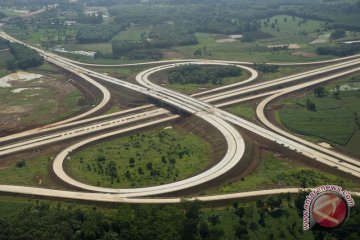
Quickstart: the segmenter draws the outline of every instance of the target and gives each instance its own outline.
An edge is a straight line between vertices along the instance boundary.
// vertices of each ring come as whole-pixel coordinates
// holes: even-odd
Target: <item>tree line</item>
[[[317,50],[316,50],[319,55],[332,55],[341,57],[348,56],[355,54],[359,52],[360,52],[360,43],[354,43],[350,44],[344,44],[334,47],[318,47]]]
[[[81,43],[89,43],[106,42],[112,39],[114,35],[115,35],[126,28],[126,26],[124,25],[95,25],[93,26],[84,26],[78,29],[77,35],[76,36],[76,40]]]
[[[184,202],[178,205],[121,205],[113,209],[99,209],[94,206],[83,207],[59,202],[51,205],[37,200],[24,204],[16,204],[16,208],[11,208],[11,214],[4,204],[0,208],[4,213],[0,218],[0,239],[13,240],[42,240],[55,239],[78,240],[151,240],[155,239],[168,240],[213,240],[226,239],[225,233],[229,231],[229,227],[222,223],[221,210],[206,209],[198,202]],[[231,238],[240,240],[253,239],[301,239],[305,234],[302,230],[302,221],[303,207],[308,191],[301,191],[296,197],[286,194],[257,199],[255,204],[244,204],[234,201],[231,206],[226,207],[228,219],[232,221]],[[351,210],[351,214],[347,222],[339,228],[335,228],[330,231],[318,228],[310,230],[307,236],[313,236],[317,239],[359,239],[360,233],[358,226],[360,219],[360,207],[356,204]],[[279,218],[283,220],[283,225],[276,228],[269,228],[268,222]],[[295,214],[289,215],[289,209],[295,209]],[[260,228],[263,235],[259,236]]]

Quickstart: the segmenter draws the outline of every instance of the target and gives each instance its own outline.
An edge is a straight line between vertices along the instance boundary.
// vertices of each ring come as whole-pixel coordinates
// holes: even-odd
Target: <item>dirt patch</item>
[[[0,87],[12,87],[11,81],[29,81],[43,77],[43,75],[20,71],[18,72],[12,73],[0,79]]]
[[[75,115],[77,113],[72,109],[77,109],[80,107],[65,104],[66,99],[69,94],[76,90],[72,83],[66,75],[58,74],[52,74],[48,76],[32,73],[28,73],[24,74],[20,72],[7,77],[6,81],[11,80],[11,85],[14,89],[3,90],[3,96],[2,101],[0,98],[0,135],[2,136],[43,125],[58,119],[61,115],[73,110]],[[42,81],[37,81],[34,79],[39,79]]]
[[[175,50],[165,50],[163,53],[163,57],[166,59],[179,59],[184,57],[184,53],[183,55],[182,53]]]
[[[271,48],[282,48],[293,49],[297,49],[301,48],[301,46],[297,44],[282,44],[278,45],[269,45],[266,47]]]
[[[328,149],[332,149],[332,147],[329,143],[325,142],[320,142],[322,143],[317,144],[323,147]]]
[[[294,51],[296,52],[292,52],[291,55],[296,56],[304,57],[305,58],[310,58],[315,57],[318,55],[314,53],[305,52],[301,51]]]

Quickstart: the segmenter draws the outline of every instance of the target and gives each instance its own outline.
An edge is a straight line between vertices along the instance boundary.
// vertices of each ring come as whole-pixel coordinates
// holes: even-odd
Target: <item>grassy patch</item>
[[[291,55],[292,51],[288,50],[274,51],[266,46],[275,42],[277,38],[272,38],[262,39],[255,42],[247,43],[242,42],[239,40],[232,42],[227,42],[223,43],[215,42],[218,36],[206,33],[197,33],[196,36],[199,42],[199,45],[175,47],[175,49],[185,56],[194,58],[194,52],[198,49],[206,48],[206,53],[201,58],[245,61],[258,62],[302,62],[320,60],[328,59],[331,56],[320,56],[306,57]],[[305,44],[301,50],[309,52],[315,52],[315,46]],[[307,37],[306,39],[311,39]]]
[[[228,111],[234,114],[235,115],[242,117],[248,120],[250,120],[254,119],[256,115],[255,110],[253,107],[248,104],[240,104],[236,105],[226,109]]]
[[[103,43],[95,43],[83,44],[85,43],[77,44],[79,43],[64,44],[62,45],[66,50],[71,51],[85,51],[96,52],[98,51],[104,54],[111,54],[112,52],[112,46],[110,42],[107,42]]]
[[[122,68],[117,67],[113,68],[115,67],[94,67],[93,69],[98,72],[107,73],[116,76],[129,76],[133,74],[137,73],[145,69],[147,67],[138,67],[134,66],[136,67],[120,67]]]
[[[0,168],[0,184],[18,185],[29,186],[37,186],[52,187],[56,184],[50,179],[50,177],[48,173],[49,169],[49,165],[51,164],[51,160],[49,156],[45,155],[33,158],[29,155],[29,159],[25,160],[25,165],[20,167],[18,166],[19,161],[10,164]]]
[[[147,36],[150,31],[151,28],[146,26],[134,26],[124,31],[123,31],[114,36],[112,40],[127,41],[138,41],[142,39],[142,35]]]
[[[331,174],[321,172],[321,171],[308,167],[302,167],[295,163],[269,152],[264,152],[263,154],[262,161],[256,170],[248,176],[240,180],[223,186],[211,192],[213,194],[219,194],[253,190],[257,190],[269,188],[294,187],[314,187],[325,184],[337,184],[344,187],[344,188],[357,190],[360,188],[354,183],[340,178]]]
[[[308,66],[280,66],[277,72],[269,72],[265,73],[259,72],[259,76],[258,79],[262,81],[273,80],[279,78],[306,71],[309,71],[314,69],[314,67]]]
[[[204,169],[208,164],[210,145],[196,136],[185,133],[179,130],[165,129],[155,131],[150,131],[119,138],[113,140],[95,144],[72,155],[70,159],[66,163],[66,168],[68,172],[78,180],[94,185],[109,187],[140,187],[168,183],[186,178]]]
[[[324,23],[320,21],[308,20],[304,21],[304,19],[296,17],[285,15],[277,15],[270,18],[268,23],[267,19],[263,19],[262,22],[261,31],[269,34],[275,37],[271,40],[280,43],[305,43],[310,41],[317,37],[320,34],[316,31],[323,29]]]
[[[360,112],[360,103],[358,93],[355,91],[349,91],[347,92],[341,92],[341,96],[340,99],[336,99],[329,94],[328,96],[321,98],[315,97],[312,92],[307,92],[305,96],[288,104],[283,108],[280,111],[281,122],[290,130],[304,135],[321,139],[333,143],[344,146],[346,146],[349,142],[357,128],[355,123],[354,112]],[[309,99],[316,104],[316,112],[308,110],[305,105],[308,98]]]

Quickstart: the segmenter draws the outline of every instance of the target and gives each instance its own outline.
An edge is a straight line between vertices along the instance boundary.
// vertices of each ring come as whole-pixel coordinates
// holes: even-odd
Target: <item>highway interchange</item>
[[[233,168],[242,161],[246,145],[243,138],[234,126],[238,126],[275,143],[286,147],[318,162],[355,177],[360,177],[360,164],[358,160],[345,155],[309,142],[282,130],[272,124],[265,115],[266,108],[270,102],[283,95],[343,76],[345,76],[360,70],[360,55],[339,59],[312,63],[276,64],[281,65],[320,65],[317,69],[265,82],[256,83],[258,73],[250,67],[251,63],[194,59],[118,65],[105,65],[114,67],[144,65],[161,65],[146,70],[136,75],[137,85],[86,68],[83,66],[104,66],[80,63],[30,46],[44,56],[45,60],[78,76],[92,85],[102,93],[103,99],[93,108],[87,112],[72,118],[40,128],[0,138],[0,157],[85,135],[86,139],[67,147],[58,154],[54,160],[53,167],[54,172],[59,179],[83,191],[65,191],[17,186],[0,186],[0,191],[28,195],[33,195],[98,201],[142,203],[175,203],[183,200],[183,198],[157,198],[152,196],[174,192],[194,187],[218,178]],[[144,188],[122,189],[114,189],[92,186],[79,182],[67,175],[63,168],[63,164],[69,153],[80,147],[95,141],[123,133],[166,122],[181,117],[167,110],[150,104],[116,113],[92,117],[108,103],[112,94],[100,83],[103,81],[138,92],[207,121],[222,134],[227,144],[227,152],[216,165],[200,174],[184,180],[163,185]],[[247,80],[190,96],[161,87],[151,82],[149,76],[163,70],[178,66],[183,64],[194,64],[235,65],[249,72],[250,76]],[[263,126],[252,123],[219,108],[240,102],[263,97],[256,110],[257,117]],[[277,189],[217,196],[197,197],[200,201],[212,201],[253,196],[269,195],[289,192],[296,193],[299,189]],[[19,41],[1,31],[0,36],[10,41]],[[325,63],[330,65],[322,67]]]

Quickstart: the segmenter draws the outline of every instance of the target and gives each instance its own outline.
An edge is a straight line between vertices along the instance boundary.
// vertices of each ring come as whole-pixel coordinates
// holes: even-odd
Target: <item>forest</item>
[[[241,240],[254,239],[250,233],[265,229],[261,239],[283,239],[287,236],[293,239],[300,239],[305,236],[301,228],[301,218],[304,201],[308,192],[301,192],[293,199],[290,194],[256,199],[250,204],[235,201],[231,204],[227,204],[226,208],[209,208],[198,202],[184,202],[177,205],[120,205],[106,208],[65,203],[50,204],[46,201],[32,201],[23,206],[21,205],[15,208],[16,204],[9,204],[0,206],[0,211],[5,213],[0,218],[0,239],[15,240],[44,240],[55,239],[78,240],[152,240],[156,239],[169,240],[214,240],[225,239],[231,229],[231,239],[237,239]],[[358,226],[360,219],[360,207],[356,204],[351,210],[351,215],[348,221],[340,228],[335,228],[330,232],[316,227],[309,232],[317,239],[348,239],[352,240],[359,239],[360,233]],[[266,228],[268,221],[277,221],[282,217],[284,227],[280,230]],[[221,215],[224,211],[231,215],[231,222],[224,223]],[[256,220],[252,217],[255,213],[260,217]],[[10,207],[14,208],[11,212],[7,211]],[[295,211],[295,215],[288,214]]]
[[[41,56],[34,50],[29,48],[24,45],[17,43],[12,43],[8,41],[0,39],[0,46],[5,46],[9,48],[11,53],[14,57],[13,59],[10,59],[6,61],[6,68],[11,71],[14,71],[18,69],[23,69],[34,68],[39,66],[43,64],[44,60],[42,56]]]

